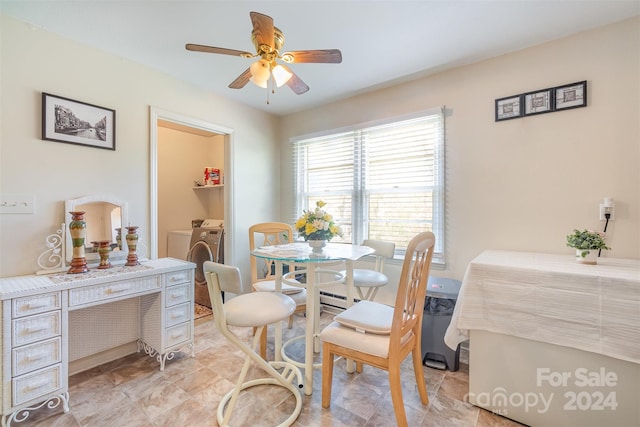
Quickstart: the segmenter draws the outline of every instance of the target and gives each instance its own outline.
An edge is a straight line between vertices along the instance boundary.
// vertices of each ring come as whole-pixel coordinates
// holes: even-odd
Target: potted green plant
[[[601,249],[608,250],[610,249],[604,241],[605,233],[585,229],[581,231],[575,228],[573,234],[567,235],[567,246],[571,247],[576,249],[576,258],[577,262],[587,264],[597,264],[597,258]]]

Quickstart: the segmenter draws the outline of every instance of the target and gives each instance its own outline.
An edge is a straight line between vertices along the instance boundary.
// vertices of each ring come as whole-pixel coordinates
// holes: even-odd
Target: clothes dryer
[[[217,219],[210,219],[204,221],[201,226],[193,229],[191,239],[190,248],[187,256],[187,260],[196,264],[194,284],[194,303],[202,305],[211,308],[211,303],[203,268],[204,261],[211,261],[224,264],[224,221]]]

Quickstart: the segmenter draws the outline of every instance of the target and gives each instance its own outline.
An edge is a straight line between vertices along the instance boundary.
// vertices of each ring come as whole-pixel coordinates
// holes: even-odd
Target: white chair
[[[284,244],[293,242],[293,228],[289,224],[277,222],[267,222],[252,225],[249,229],[249,247],[251,252],[258,247]],[[251,264],[251,277],[253,290],[263,292],[275,292],[275,262],[267,259],[258,259],[252,255],[250,262]],[[286,284],[282,284],[282,293],[289,295],[296,304],[296,309],[294,313],[306,313],[306,290],[302,287],[293,286]],[[262,338],[260,351],[263,357],[266,358],[266,346],[267,338],[265,329],[264,334]],[[288,320],[288,326],[291,330],[293,323],[293,313]],[[293,270],[293,264],[288,267]]]
[[[353,274],[353,283],[361,300],[373,301],[377,294],[379,288],[387,284],[389,280],[387,276],[383,273],[385,259],[393,259],[395,252],[395,243],[387,241],[367,239],[361,245],[370,247],[375,250],[375,266],[373,270],[369,269],[354,269]]]
[[[241,390],[260,385],[276,385],[286,388],[294,395],[296,403],[291,415],[278,426],[288,426],[294,423],[300,414],[302,403],[301,395],[299,390],[302,386],[302,377],[298,368],[287,362],[267,362],[256,352],[263,329],[268,325],[287,319],[295,309],[295,303],[291,298],[280,293],[270,292],[251,292],[249,287],[243,286],[239,269],[237,267],[206,261],[203,266],[212,305],[213,315],[216,326],[226,338],[246,355],[245,361],[235,387],[222,398],[217,410],[217,421],[220,426],[227,426]],[[228,326],[257,328],[251,348],[230,330]],[[252,360],[270,376],[245,381]],[[223,303],[222,292],[240,294]]]
[[[395,307],[365,300],[357,303],[336,317],[319,335],[322,342],[322,406],[327,409],[330,405],[334,356],[341,356],[356,362],[356,372],[362,372],[363,363],[388,371],[391,397],[398,426],[407,426],[406,416],[402,395],[400,372],[400,364],[411,353],[418,391],[423,405],[429,403],[424,379],[421,352],[421,334],[424,303],[435,238],[432,232],[423,232],[414,237],[409,243],[404,260],[395,303]]]

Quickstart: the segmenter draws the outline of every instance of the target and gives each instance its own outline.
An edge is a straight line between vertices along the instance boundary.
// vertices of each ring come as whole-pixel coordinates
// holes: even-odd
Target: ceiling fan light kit
[[[250,68],[251,76],[250,81],[258,86],[263,88],[267,88],[267,82],[271,74],[270,69],[270,64],[266,60],[262,59],[251,64]]]
[[[250,81],[262,88],[268,88],[268,83],[271,78],[276,87],[286,84],[297,94],[302,94],[308,91],[309,87],[290,69],[286,65],[276,62],[281,61],[288,63],[341,63],[342,59],[341,51],[337,49],[292,51],[280,53],[285,39],[281,30],[275,27],[271,17],[255,12],[250,12],[253,28],[251,37],[256,53],[196,44],[186,44],[186,50],[237,56],[244,58],[261,58],[252,64],[228,86],[233,89],[241,89]]]

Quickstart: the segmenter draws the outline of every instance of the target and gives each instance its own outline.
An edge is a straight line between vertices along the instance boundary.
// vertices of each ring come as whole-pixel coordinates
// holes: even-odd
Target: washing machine
[[[186,229],[182,230],[172,230],[167,233],[167,256],[173,258],[183,260],[187,260],[188,253],[191,246],[192,229]]]
[[[224,221],[219,219],[207,219],[198,227],[192,229],[190,247],[187,256],[187,260],[196,264],[194,284],[194,303],[202,305],[211,308],[211,302],[209,296],[206,280],[204,274],[203,267],[204,261],[211,261],[219,263],[224,263]]]

